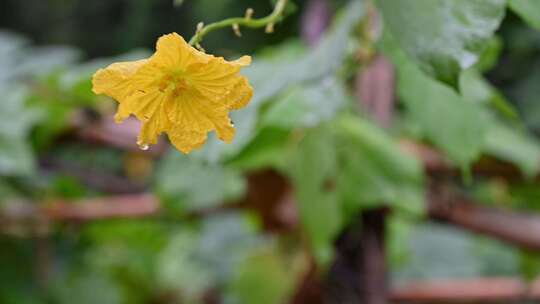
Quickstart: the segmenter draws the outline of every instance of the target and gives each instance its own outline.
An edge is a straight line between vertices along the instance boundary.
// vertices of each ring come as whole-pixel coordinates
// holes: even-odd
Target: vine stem
[[[274,8],[273,12],[269,15],[265,17],[257,19],[253,19],[247,13],[245,17],[239,17],[224,19],[224,20],[209,24],[197,30],[194,36],[190,39],[189,44],[195,46],[201,42],[204,36],[213,31],[219,29],[227,27],[238,26],[242,26],[250,28],[258,28],[267,26],[276,23],[281,16],[282,16],[288,0],[278,0]]]

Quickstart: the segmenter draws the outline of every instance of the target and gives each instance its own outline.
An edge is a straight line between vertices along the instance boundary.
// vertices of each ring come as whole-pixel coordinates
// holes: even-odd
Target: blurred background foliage
[[[82,222],[51,222],[39,217],[16,222],[0,216],[0,303],[79,303],[287,303],[313,263],[323,278],[334,257],[334,240],[361,210],[379,206],[384,201],[395,210],[390,219],[388,242],[391,279],[398,283],[409,279],[458,278],[505,275],[536,276],[540,261],[535,254],[424,219],[425,176],[419,161],[399,149],[399,139],[405,137],[424,141],[442,150],[450,162],[463,170],[463,176],[450,181],[460,192],[504,208],[537,212],[540,207],[540,187],[531,179],[516,183],[486,178],[468,178],[470,165],[484,155],[515,164],[526,178],[538,175],[540,120],[540,19],[514,1],[505,14],[503,5],[479,8],[477,3],[454,8],[477,12],[476,21],[489,24],[471,36],[456,36],[481,58],[473,67],[461,72],[460,43],[439,46],[451,52],[426,49],[415,38],[420,27],[427,38],[441,33],[438,2],[416,1],[418,7],[406,8],[392,0],[376,1],[387,25],[378,41],[365,39],[366,17],[373,8],[363,1],[327,1],[331,27],[314,47],[302,40],[303,15],[309,1],[296,1],[272,36],[246,29],[239,40],[230,29],[210,34],[202,44],[208,52],[227,57],[253,53],[254,62],[245,72],[256,92],[250,106],[231,115],[238,131],[234,143],[228,146],[212,138],[203,149],[187,156],[168,149],[161,155],[116,148],[81,140],[80,128],[90,128],[108,119],[115,108],[113,100],[92,94],[90,76],[97,69],[113,62],[142,58],[151,53],[157,36],[175,31],[189,38],[199,21],[209,22],[240,15],[251,6],[259,17],[272,10],[269,1],[227,0],[156,1],[2,0],[0,4],[0,205],[5,214],[15,215],[62,202],[77,204],[80,199],[102,198],[112,194],[152,192],[162,202],[160,211],[144,219],[123,219]],[[369,118],[368,112],[358,107],[354,86],[356,72],[363,69],[362,53],[383,52],[397,67],[399,101],[392,126],[384,130]],[[276,174],[291,181],[276,194],[257,189],[257,183],[276,183]],[[453,28],[466,34],[474,26],[457,18]],[[392,14],[403,11],[414,16],[405,22]],[[424,24],[430,24],[437,30],[429,31]]]

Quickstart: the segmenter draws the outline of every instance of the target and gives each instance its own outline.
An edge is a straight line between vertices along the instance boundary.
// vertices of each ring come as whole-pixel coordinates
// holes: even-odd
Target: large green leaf
[[[497,121],[493,120],[488,129],[486,143],[486,152],[501,159],[509,161],[517,165],[525,175],[532,177],[538,173],[540,169],[540,144],[533,137],[522,130],[509,126]]]
[[[293,289],[296,280],[294,270],[290,268],[281,256],[277,254],[273,248],[264,248],[252,254],[238,266],[234,279],[230,283],[226,295],[226,303],[235,304],[249,304],[256,303],[265,304],[286,303]]]
[[[540,82],[540,60],[535,62],[530,62],[529,66],[533,68],[527,73],[525,77],[511,84],[509,92],[512,98],[516,100],[519,108],[524,120],[528,127],[536,131],[540,130],[540,86],[538,85]]]
[[[501,93],[486,80],[475,70],[471,69],[464,72],[460,78],[460,90],[464,99],[472,103],[479,103],[483,105],[483,112],[488,121],[487,125],[484,152],[517,165],[526,176],[533,176],[540,170],[540,145],[536,139],[530,134],[528,134],[524,127],[518,121],[519,116],[513,107],[504,97]],[[495,115],[489,111],[491,109],[496,110],[499,115]],[[507,118],[508,122],[501,118]]]
[[[291,131],[273,127],[267,127],[259,131],[249,145],[227,163],[234,168],[245,171],[253,171],[258,169],[273,168],[279,170],[287,167],[291,154],[296,144],[292,135]]]
[[[319,263],[328,262],[332,254],[333,242],[346,220],[357,215],[358,209],[387,205],[412,214],[420,214],[423,210],[423,175],[421,166],[417,160],[401,152],[397,144],[379,128],[354,116],[345,116],[336,121],[308,131],[299,146],[288,171],[294,185],[296,197],[302,225],[310,240],[312,248]]]
[[[514,248],[506,246],[496,241],[470,234],[452,227],[431,223],[417,225],[409,222],[411,230],[405,240],[399,240],[403,254],[407,257],[405,262],[392,269],[394,279],[398,282],[406,282],[410,280],[434,280],[444,278],[475,278],[485,276],[510,276],[518,274],[519,260],[518,252]]]
[[[182,211],[190,211],[207,207],[218,205],[237,198],[243,194],[245,189],[245,182],[243,178],[237,171],[224,167],[219,164],[209,164],[199,159],[194,158],[181,154],[176,151],[171,151],[163,161],[157,174],[156,191],[170,204],[168,205],[174,209]]]
[[[53,292],[53,303],[66,304],[72,303],[75,298],[78,303],[85,304],[99,303],[108,304],[114,304],[121,303],[124,301],[120,287],[110,276],[102,273],[94,272],[80,272],[72,276],[63,278],[61,282],[57,282]],[[95,291],[99,289],[99,293]]]
[[[528,24],[537,29],[540,30],[540,1],[534,0],[508,0],[509,7],[515,12],[523,18]]]
[[[341,119],[338,125],[340,170],[337,176],[337,186],[340,196],[341,203],[345,205],[346,210],[349,216],[355,215],[358,208],[368,208],[383,205],[390,205],[414,214],[420,214],[423,210],[423,178],[422,167],[416,159],[404,154],[393,140],[379,128],[367,122],[352,116],[348,116]]]
[[[333,255],[333,241],[343,224],[342,215],[337,193],[332,185],[335,181],[337,166],[336,142],[330,129],[326,125],[309,131],[301,142],[289,168],[292,181],[294,185],[296,199],[302,225],[307,235],[316,258],[319,263],[324,264],[330,262]]]
[[[307,85],[300,85],[287,92],[268,105],[267,109],[262,113],[257,134],[251,142],[237,156],[232,159],[232,165],[247,170],[251,170],[266,167],[273,167],[277,169],[284,169],[289,161],[289,157],[297,143],[295,134],[303,132],[300,129],[313,127],[330,120],[342,109],[347,105],[349,97],[342,83],[336,78],[325,78],[319,82]]]
[[[319,82],[307,85],[299,86],[286,93],[282,98],[277,99],[261,117],[261,125],[276,127],[287,129],[314,127],[333,118],[337,113],[347,105],[348,96],[343,83],[336,78],[330,77]]]
[[[446,83],[456,86],[460,71],[469,67],[477,62],[487,43],[499,25],[504,16],[506,0],[377,0],[385,23],[403,49],[419,64],[423,71]]]
[[[505,96],[501,93],[484,78],[479,71],[473,68],[461,72],[459,82],[459,86],[462,97],[468,101],[474,103],[478,103],[484,105],[487,110],[489,108],[496,111],[499,115],[510,120],[516,121],[519,120],[519,116],[514,106],[507,100]]]
[[[466,166],[478,158],[484,145],[487,122],[480,105],[466,100],[449,87],[429,77],[410,61],[402,51],[396,47],[390,35],[385,35],[383,42],[384,51],[391,57],[398,70],[398,93],[407,110],[408,118],[419,128],[421,135],[445,152],[449,158],[461,166]]]
[[[200,224],[199,229],[190,229],[186,227],[177,230],[157,259],[157,277],[159,287],[177,294],[181,299],[191,303],[196,299],[200,299],[207,290],[232,282],[239,268],[253,253],[258,251],[261,246],[266,246],[267,242],[257,235],[257,228],[249,216],[241,213],[227,213],[205,218]]]
[[[34,168],[34,162],[33,153],[28,141],[29,129],[39,120],[40,114],[37,110],[28,109],[25,104],[28,92],[24,89],[13,84],[9,87],[5,86],[0,86],[0,175],[26,175],[31,174]]]

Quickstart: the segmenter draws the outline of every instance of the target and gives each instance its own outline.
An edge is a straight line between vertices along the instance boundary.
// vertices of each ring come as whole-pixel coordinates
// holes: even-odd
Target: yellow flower
[[[190,46],[177,32],[159,37],[156,53],[147,59],[129,62],[114,63],[104,69],[98,70],[93,77],[93,91],[97,94],[106,94],[119,102],[119,107],[115,118],[117,122],[121,122],[132,114],[143,122],[137,143],[145,150],[150,144],[155,144],[159,135],[165,131],[174,146],[185,154],[205,143],[208,132],[215,130],[219,138],[226,142],[232,141],[235,131],[227,112],[246,106],[252,97],[253,91],[246,78],[239,74],[241,68],[250,64],[251,60],[250,56],[244,56],[235,61],[230,61],[201,52]]]

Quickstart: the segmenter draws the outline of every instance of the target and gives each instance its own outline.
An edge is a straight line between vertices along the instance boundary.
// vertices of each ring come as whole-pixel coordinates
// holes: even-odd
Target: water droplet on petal
[[[148,150],[149,149],[149,145],[145,144],[141,144],[140,146],[139,144],[139,148],[144,151]]]

